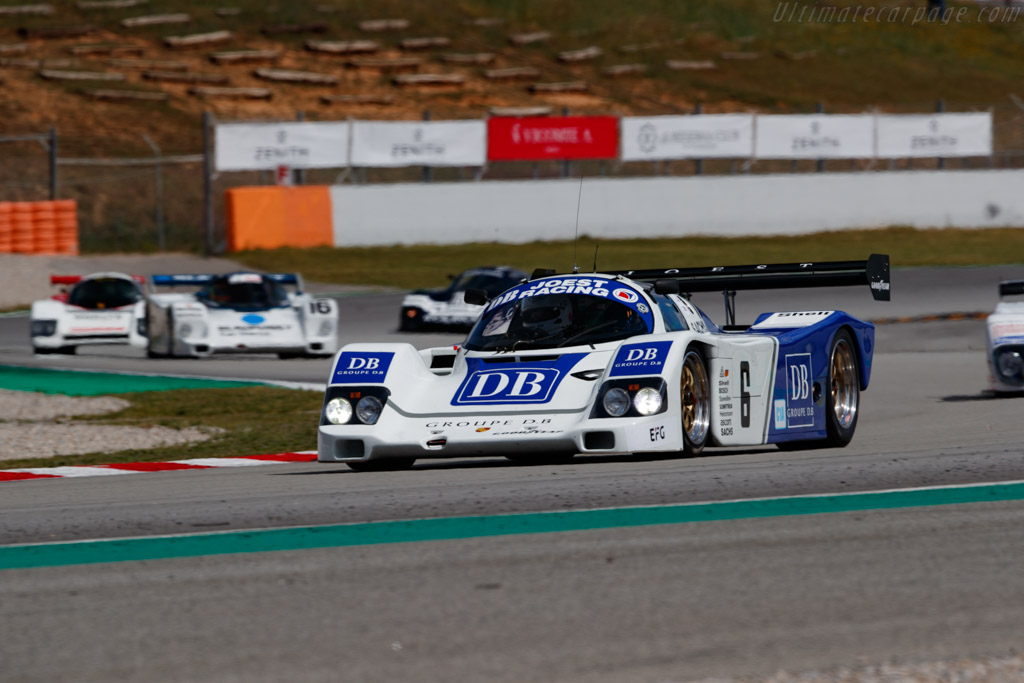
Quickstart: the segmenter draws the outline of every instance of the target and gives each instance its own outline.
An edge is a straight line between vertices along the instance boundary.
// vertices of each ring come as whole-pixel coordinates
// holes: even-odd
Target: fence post
[[[944,100],[941,98],[937,100],[935,109],[936,113],[942,113],[945,111],[945,107]],[[937,160],[937,166],[939,170],[945,169],[945,158],[939,157]]]
[[[567,178],[571,176],[571,161],[568,159],[564,159],[562,165],[562,177]],[[569,116],[569,107],[563,107],[563,116]]]
[[[158,251],[165,251],[165,232],[163,208],[163,188],[162,173],[161,150],[147,134],[143,132],[142,137],[154,154],[155,184],[155,217],[157,229],[158,243]]]
[[[702,175],[703,171],[703,159],[697,158],[699,159],[695,159],[695,175]],[[696,102],[694,110],[694,115],[702,115],[702,103]]]
[[[816,169],[819,173],[824,171],[825,165],[824,159],[819,158],[816,163]],[[819,102],[816,105],[816,112],[820,114],[824,113],[824,108],[823,103]]]
[[[422,170],[423,174],[423,182],[428,183],[432,180],[432,168],[429,166],[424,166]],[[427,122],[431,120],[431,113],[429,109],[423,111],[423,121]]]
[[[295,185],[302,185],[305,181],[305,176],[304,169],[300,168],[296,168],[291,171],[293,174],[293,180]],[[303,111],[298,111],[296,115],[296,119],[298,122],[302,122],[306,119]]]
[[[204,176],[204,255],[209,256],[213,255],[213,214],[212,191],[212,178],[213,174],[211,152],[212,142],[211,138],[212,116],[209,110],[203,112],[202,118],[203,136]]]
[[[57,156],[57,151],[58,143],[56,129],[54,126],[49,129],[49,152],[50,174],[50,199],[55,201],[58,197],[58,179]]]

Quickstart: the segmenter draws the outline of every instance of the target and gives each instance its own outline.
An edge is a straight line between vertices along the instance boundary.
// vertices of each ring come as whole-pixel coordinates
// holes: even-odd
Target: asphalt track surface
[[[753,676],[881,662],[911,662],[1019,654],[1024,630],[1024,505],[1017,500],[779,516],[746,515],[723,521],[594,528],[587,530],[60,566],[0,571],[0,680],[11,681],[676,681]],[[733,501],[1024,481],[1024,398],[996,398],[985,393],[984,324],[979,320],[928,319],[878,326],[875,367],[854,440],[846,449],[785,453],[770,447],[711,449],[697,459],[582,457],[569,465],[522,467],[501,460],[422,460],[409,472],[356,474],[341,466],[308,463],[0,484],[0,549],[17,544],[275,529],[394,520],[415,520]],[[868,320],[988,311],[995,305],[998,280],[1024,277],[1024,268],[895,270],[892,304],[873,303],[866,288],[739,294],[740,322],[764,310],[843,309]],[[25,318],[0,318],[0,364],[323,383],[329,362],[244,358],[150,361],[136,351],[97,350],[67,358],[31,357]],[[402,341],[421,347],[456,343],[458,334],[403,335],[395,331],[400,294],[380,293],[342,297],[342,341]],[[699,302],[718,320],[722,302],[706,295]]]

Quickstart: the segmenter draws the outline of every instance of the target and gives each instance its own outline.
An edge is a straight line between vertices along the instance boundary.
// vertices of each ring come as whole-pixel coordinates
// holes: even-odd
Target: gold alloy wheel
[[[684,433],[690,444],[698,448],[702,447],[707,438],[710,420],[710,385],[704,365],[699,354],[689,350],[684,360],[681,379],[681,402],[682,424]]]
[[[836,343],[832,352],[830,374],[830,388],[832,403],[836,421],[841,429],[848,429],[853,423],[857,414],[859,399],[859,382],[852,350],[846,339],[839,339]]]

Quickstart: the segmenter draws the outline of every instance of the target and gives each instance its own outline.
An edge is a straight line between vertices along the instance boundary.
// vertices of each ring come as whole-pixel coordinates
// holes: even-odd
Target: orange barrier
[[[226,191],[226,206],[227,220],[226,239],[228,252],[249,249],[270,249],[287,246],[296,247],[334,246],[330,193],[328,186],[270,186],[233,188]]]
[[[0,202],[0,253],[73,254],[78,254],[79,246],[78,236],[77,203],[73,200],[25,202]]]
[[[11,217],[12,211],[10,202],[0,202],[0,253],[10,253],[12,249],[12,226]]]

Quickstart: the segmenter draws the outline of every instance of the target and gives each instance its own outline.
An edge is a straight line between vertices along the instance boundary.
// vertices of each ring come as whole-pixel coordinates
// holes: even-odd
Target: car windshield
[[[489,298],[493,298],[521,282],[522,276],[518,277],[512,276],[504,277],[477,272],[474,273],[466,273],[455,280],[450,289],[454,292],[461,292],[471,289],[483,290]]]
[[[287,294],[282,286],[274,280],[258,276],[236,277],[217,278],[197,293],[197,298],[210,306],[237,309],[264,309],[284,306],[288,304]]]
[[[600,343],[618,340],[650,332],[647,323],[632,307],[606,297],[583,294],[545,294],[521,298],[487,312],[477,322],[464,345],[468,350],[485,351],[511,351],[523,349],[539,349]]]
[[[90,309],[101,309],[116,308],[133,304],[143,298],[141,290],[135,282],[120,278],[97,278],[80,281],[69,293],[68,303],[77,306]]]

